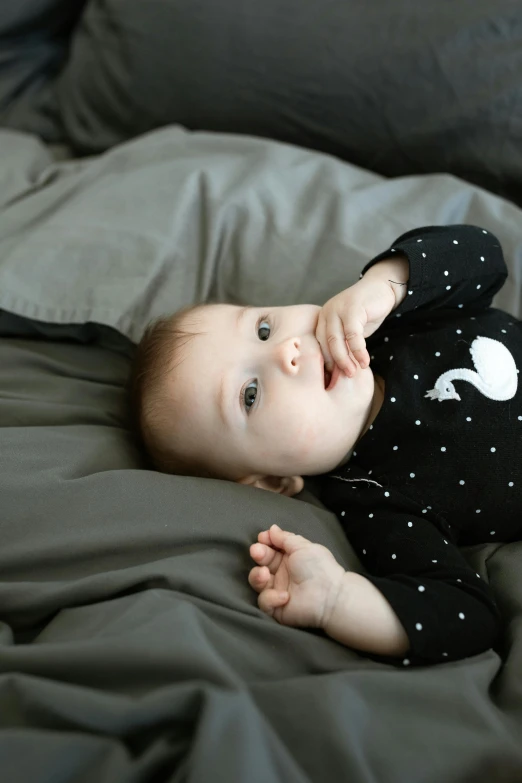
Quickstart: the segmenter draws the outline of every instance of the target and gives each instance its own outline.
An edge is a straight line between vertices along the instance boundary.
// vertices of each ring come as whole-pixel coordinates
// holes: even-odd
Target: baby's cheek
[[[317,454],[317,447],[323,438],[321,424],[317,417],[306,417],[302,417],[296,425],[296,432],[295,436],[296,440],[295,445],[300,455],[304,458]]]

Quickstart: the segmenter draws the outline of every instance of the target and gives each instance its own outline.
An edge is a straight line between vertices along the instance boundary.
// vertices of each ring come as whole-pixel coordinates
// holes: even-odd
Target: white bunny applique
[[[492,400],[503,401],[511,399],[516,393],[518,381],[518,371],[512,354],[503,344],[496,340],[487,337],[479,336],[471,343],[470,352],[476,371],[465,368],[450,369],[439,376],[433,388],[424,395],[430,399],[440,401],[452,399],[461,400],[452,381],[461,380],[470,382],[483,394]]]

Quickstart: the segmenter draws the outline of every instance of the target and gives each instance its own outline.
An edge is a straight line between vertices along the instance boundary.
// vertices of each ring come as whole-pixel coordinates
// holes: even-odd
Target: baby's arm
[[[276,524],[259,534],[258,542],[250,548],[251,555],[258,565],[250,571],[249,583],[259,594],[258,602],[261,609],[282,623],[293,626],[322,628],[330,636],[345,645],[359,650],[380,655],[396,656],[403,655],[409,647],[408,637],[397,616],[381,592],[362,575],[352,572],[345,572],[329,550],[302,537],[280,529]]]
[[[410,646],[406,631],[389,603],[380,591],[362,575],[354,572],[346,572],[335,603],[329,615],[325,620],[323,628],[328,635],[345,645],[361,651],[384,656],[404,656]]]
[[[395,517],[383,514],[382,523],[369,527],[365,519],[363,537],[371,542],[374,570],[379,576],[345,572],[329,550],[302,537],[282,530],[275,525],[259,534],[258,543],[251,545],[250,554],[258,565],[251,570],[248,581],[259,594],[259,607],[285,625],[321,628],[338,641],[357,650],[388,658],[397,665],[438,663],[474,655],[492,647],[498,634],[500,617],[488,587],[469,566],[456,546],[451,545],[428,520],[413,517],[413,522],[398,512]],[[366,543],[361,550],[356,521],[353,517],[350,524],[352,531],[351,541],[364,560],[369,560]],[[399,529],[404,524],[404,535]]]

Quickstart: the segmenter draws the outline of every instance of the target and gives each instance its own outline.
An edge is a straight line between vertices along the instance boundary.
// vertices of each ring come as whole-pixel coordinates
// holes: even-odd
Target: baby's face
[[[202,454],[227,478],[236,479],[255,474],[280,476],[311,475],[329,471],[341,463],[364,429],[371,409],[375,384],[371,369],[359,370],[351,379],[342,372],[333,388],[326,390],[322,349],[315,335],[320,307],[315,305],[257,308],[246,308],[230,305],[213,305],[196,312],[194,328],[199,333],[184,346],[182,361],[170,381],[176,401],[176,428],[181,430],[183,441],[192,452]]]

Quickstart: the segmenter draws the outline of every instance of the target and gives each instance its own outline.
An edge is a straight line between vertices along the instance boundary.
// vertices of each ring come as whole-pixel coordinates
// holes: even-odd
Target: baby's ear
[[[300,476],[284,477],[251,475],[237,480],[237,483],[248,485],[263,489],[287,496],[291,497],[302,491],[304,484],[304,479]]]

